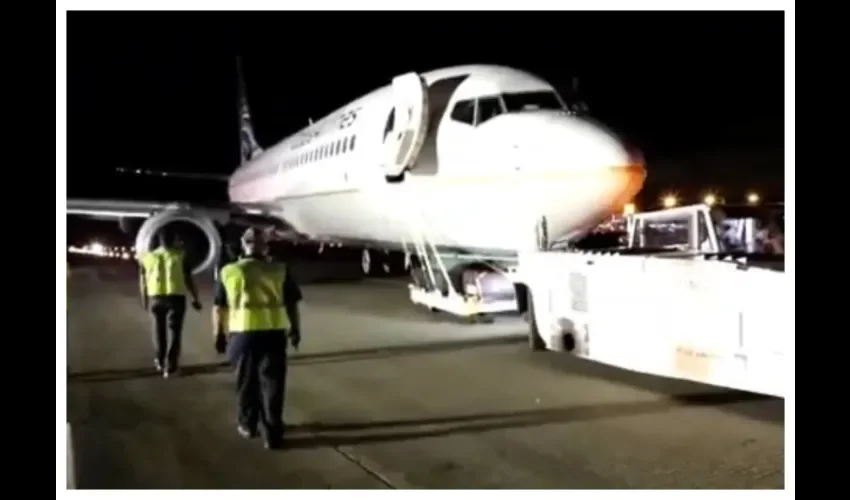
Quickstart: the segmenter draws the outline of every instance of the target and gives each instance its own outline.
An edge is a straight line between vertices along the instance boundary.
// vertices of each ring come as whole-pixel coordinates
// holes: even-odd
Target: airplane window
[[[350,137],[349,142],[349,150],[353,151],[355,147],[355,142],[356,136],[354,135]]]
[[[335,145],[335,149],[334,154],[337,155],[340,153],[341,145],[341,140],[338,140]]]
[[[506,93],[502,95],[506,108],[508,112],[513,112],[537,110],[562,110],[564,109],[556,94],[552,91],[540,91],[538,92]]]
[[[472,125],[474,122],[475,104],[475,100],[466,100],[457,102],[454,107],[451,114],[451,118],[456,121],[467,124]]]
[[[340,140],[341,144],[341,149],[342,153],[346,153],[348,148],[348,142],[347,138],[345,138]]]
[[[488,120],[503,113],[501,101],[498,97],[486,97],[478,99],[478,117],[476,121],[476,125],[482,124]]]

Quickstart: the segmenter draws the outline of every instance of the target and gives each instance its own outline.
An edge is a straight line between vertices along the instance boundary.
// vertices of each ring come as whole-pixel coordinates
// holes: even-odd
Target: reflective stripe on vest
[[[289,330],[291,325],[284,304],[283,289],[286,276],[286,268],[283,264],[263,261],[258,259],[247,258],[225,266],[220,270],[221,282],[228,298],[228,331],[235,333],[245,333],[264,330]]]
[[[182,252],[161,247],[151,252],[145,253],[142,257],[141,262],[145,272],[145,283],[148,296],[177,295],[185,295],[186,289],[183,264],[184,260]]]

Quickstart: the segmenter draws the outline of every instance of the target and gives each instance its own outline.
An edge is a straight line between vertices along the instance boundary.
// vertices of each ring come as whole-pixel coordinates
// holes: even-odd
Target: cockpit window
[[[484,97],[478,99],[478,113],[476,123],[477,126],[504,112],[501,101],[498,97]]]
[[[509,112],[514,112],[538,110],[564,110],[563,105],[554,92],[550,91],[539,91],[537,92],[507,93],[502,95],[508,113]]]
[[[451,113],[451,118],[456,121],[470,125],[474,124],[475,112],[475,100],[465,100],[463,101],[458,101],[455,105]]]

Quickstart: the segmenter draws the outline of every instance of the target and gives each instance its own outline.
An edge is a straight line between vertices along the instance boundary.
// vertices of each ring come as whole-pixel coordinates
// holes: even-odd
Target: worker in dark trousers
[[[179,367],[182,339],[182,331],[186,308],[186,291],[191,292],[193,309],[200,310],[201,306],[193,280],[191,270],[186,262],[175,233],[164,230],[159,234],[159,247],[152,251],[144,253],[141,257],[140,276],[140,290],[144,309],[152,312],[153,324],[153,340],[155,351],[154,366],[165,378],[175,375]]]
[[[238,401],[237,432],[245,438],[256,437],[261,425],[267,449],[279,448],[283,445],[284,425],[283,415],[287,367],[287,339],[295,349],[300,345],[300,324],[297,304],[302,298],[300,290],[291,278],[286,265],[267,258],[268,242],[265,232],[255,229],[248,229],[241,238],[244,257],[223,267],[217,280],[213,318],[216,351],[220,354],[226,353],[236,370]]]

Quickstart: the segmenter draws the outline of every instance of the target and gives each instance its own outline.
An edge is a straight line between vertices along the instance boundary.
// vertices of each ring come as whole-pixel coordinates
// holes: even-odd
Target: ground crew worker
[[[179,367],[182,339],[182,331],[186,308],[186,289],[191,293],[193,309],[200,310],[201,306],[193,280],[191,270],[186,262],[175,233],[164,230],[159,234],[159,247],[152,251],[144,253],[141,257],[140,276],[140,289],[144,309],[151,311],[153,318],[153,340],[155,351],[154,366],[166,378],[176,374]]]
[[[244,257],[222,268],[216,286],[213,320],[216,351],[221,354],[227,353],[231,363],[235,366],[238,397],[237,431],[243,437],[250,438],[258,436],[258,424],[262,426],[266,447],[273,450],[282,446],[284,430],[283,414],[287,368],[287,336],[295,349],[300,343],[300,324],[297,303],[302,299],[300,290],[290,276],[285,264],[267,260],[268,240],[263,232],[254,228],[246,230],[241,239]]]
[[[215,263],[214,274],[214,280],[218,280],[221,269],[228,264],[237,261],[239,257],[239,250],[236,245],[229,243],[222,243],[220,255],[217,262]]]

